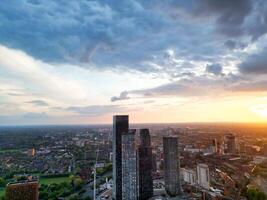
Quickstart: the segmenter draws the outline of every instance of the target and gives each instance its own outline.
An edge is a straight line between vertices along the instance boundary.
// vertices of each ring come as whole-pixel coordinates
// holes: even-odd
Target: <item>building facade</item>
[[[117,116],[113,116],[113,142],[112,146],[113,156],[113,185],[112,198],[115,200],[122,200],[122,135],[128,133],[129,129],[128,115],[115,115]]]
[[[178,140],[178,137],[163,137],[163,142],[164,162],[164,173],[165,185],[165,189],[168,195],[172,197],[177,196],[182,193],[181,192],[180,174],[179,163]]]
[[[197,178],[198,184],[199,186],[204,188],[208,190],[210,188],[210,184],[209,169],[208,165],[204,164],[198,164],[197,167]]]
[[[229,134],[225,136],[224,143],[224,152],[227,154],[235,154],[236,152],[236,139],[234,135],[233,134]]]
[[[137,200],[137,193],[138,195],[137,188],[137,160],[135,144],[135,134],[136,130],[131,130],[127,133],[122,135],[122,200]]]
[[[149,129],[141,129],[140,132],[140,144],[138,150],[138,186],[139,194],[138,196],[139,200],[144,200],[148,199],[153,196],[153,190],[152,169],[152,151],[150,138]]]
[[[191,185],[195,185],[197,182],[197,180],[196,171],[192,169],[181,169],[181,171],[183,179],[184,182]]]
[[[38,181],[25,181],[21,182],[18,182],[10,184],[7,185],[6,190],[6,200],[38,200],[39,194],[39,186]]]

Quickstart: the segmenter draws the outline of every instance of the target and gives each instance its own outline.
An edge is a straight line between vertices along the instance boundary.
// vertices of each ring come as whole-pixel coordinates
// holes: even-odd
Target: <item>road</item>
[[[112,190],[110,189],[108,190],[107,190],[100,194],[97,198],[97,200],[103,200],[101,199],[110,200],[112,199]],[[105,198],[105,196],[108,196],[108,198]]]

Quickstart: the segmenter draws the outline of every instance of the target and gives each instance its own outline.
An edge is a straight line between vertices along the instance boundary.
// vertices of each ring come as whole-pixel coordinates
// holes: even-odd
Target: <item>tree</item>
[[[5,187],[6,183],[5,179],[1,177],[0,178],[0,187]]]
[[[246,195],[248,199],[249,200],[267,200],[267,199],[266,195],[262,192],[258,190],[255,188],[250,188],[246,190],[248,191],[247,192]]]
[[[266,200],[267,198],[265,194],[266,193],[260,192],[258,192],[257,195],[257,200]]]

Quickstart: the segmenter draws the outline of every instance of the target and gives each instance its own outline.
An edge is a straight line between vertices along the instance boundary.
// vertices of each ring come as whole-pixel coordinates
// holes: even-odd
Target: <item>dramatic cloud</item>
[[[133,107],[142,104],[144,110],[149,111],[158,109],[157,105],[175,104],[175,101],[181,97],[188,100],[222,96],[244,94],[264,95],[267,90],[266,86],[267,62],[266,56],[267,52],[267,4],[265,0],[184,0],[180,1],[174,0],[163,1],[159,0],[141,0],[119,1],[112,0],[90,1],[38,0],[18,0],[16,1],[0,1],[0,103],[1,115],[6,117],[11,124],[13,120],[30,122],[33,117],[43,119],[46,123],[81,121],[87,123],[89,118],[97,121],[109,117],[114,113],[122,112],[135,112]],[[113,106],[114,102],[121,103]]]
[[[202,1],[198,1],[198,5],[195,11],[197,15],[201,15],[205,16],[214,15],[217,17],[216,20],[217,28],[219,33],[222,33],[229,36],[237,36],[242,35],[244,31],[242,26],[244,22],[246,17],[249,15],[253,8],[253,3],[249,0],[223,0],[225,1],[217,0],[204,0]]]
[[[142,90],[129,91],[129,94],[135,94],[140,95],[144,97],[155,97],[170,96],[191,97],[202,96],[209,95],[214,93],[214,91],[218,91],[223,89],[221,86],[223,82],[223,80],[219,79],[216,80],[207,78],[203,76],[204,77],[195,77],[191,79],[183,79],[166,84],[156,87],[148,89]]]
[[[200,61],[218,62],[219,57],[225,52],[220,43],[225,43],[225,38],[210,40],[214,32],[210,27],[214,26],[212,20],[202,21],[193,20],[183,13],[194,16],[198,15],[212,17],[218,26],[221,33],[227,33],[227,35],[235,35],[241,32],[243,21],[251,12],[252,2],[247,0],[225,1],[214,0],[206,0],[200,3],[183,1],[178,2],[174,1],[137,1],[139,0],[117,2],[113,1],[52,1],[43,0],[35,1],[20,0],[15,2],[0,1],[0,16],[1,22],[0,27],[0,43],[12,48],[20,49],[37,59],[51,63],[73,63],[83,67],[95,67],[99,69],[125,69],[136,70],[148,73],[166,73],[171,74],[183,67],[183,62],[188,63],[193,60]]]
[[[265,0],[259,0],[255,1],[250,1],[254,3],[254,11],[250,18],[247,21],[246,27],[248,29],[246,30],[248,34],[252,35],[252,40],[256,40],[267,33],[267,5]]]
[[[251,55],[246,58],[245,61],[240,64],[239,67],[240,72],[246,74],[256,74],[260,75],[263,74],[267,74],[267,47],[260,52],[256,54]]]
[[[247,45],[241,42],[239,42],[231,40],[227,40],[224,44],[227,48],[231,50],[238,49],[244,49]]]
[[[221,65],[217,63],[212,64],[208,65],[206,67],[206,72],[216,75],[222,75],[222,71],[223,69]]]
[[[267,80],[259,80],[251,78],[245,77],[240,76],[230,73],[223,76],[210,77],[204,76],[196,76],[189,79],[181,79],[177,81],[169,82],[171,83],[160,85],[160,86],[142,90],[138,90],[128,91],[129,94],[140,95],[140,97],[147,98],[176,97],[188,97],[186,98],[195,97],[200,97],[209,96],[214,98],[214,94],[217,97],[232,95],[239,93],[259,93],[259,92],[263,93],[267,93]]]

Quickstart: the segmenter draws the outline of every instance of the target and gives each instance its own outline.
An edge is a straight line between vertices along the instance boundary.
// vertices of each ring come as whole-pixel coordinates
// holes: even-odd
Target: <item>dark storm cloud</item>
[[[260,52],[259,53],[248,56],[239,66],[239,71],[244,74],[257,74],[255,75],[267,74],[267,47]]]
[[[224,46],[231,50],[238,49],[244,49],[247,45],[244,43],[232,40],[227,40],[224,44]]]
[[[164,68],[172,66],[179,69],[180,66],[175,63],[169,58],[164,57],[167,49],[174,49],[178,58],[188,60],[196,59],[203,60],[216,59],[217,55],[223,53],[223,50],[219,48],[214,48],[216,41],[210,41],[210,29],[203,28],[202,24],[185,21],[182,16],[176,17],[168,15],[170,10],[185,9],[190,10],[194,3],[187,1],[169,1],[163,2],[158,0],[154,1],[141,1],[135,0],[118,2],[109,0],[97,1],[84,1],[42,0],[31,1],[29,0],[0,1],[0,43],[12,48],[20,49],[34,57],[48,62],[73,63],[84,67],[93,66],[100,68],[124,68],[142,71],[146,73],[151,72],[157,73],[161,72],[165,72]],[[151,63],[161,66],[161,69],[155,68]],[[167,70],[168,74],[173,72]]]
[[[267,5],[266,0],[255,0],[257,1],[252,1],[254,4],[254,11],[250,18],[249,19],[246,25],[247,31],[248,34],[252,35],[252,40],[256,40],[267,33]]]
[[[217,16],[216,21],[218,32],[222,33],[229,36],[237,36],[242,35],[244,30],[242,26],[246,17],[249,15],[253,8],[253,3],[249,0],[204,0],[200,1],[197,1],[197,5],[194,11],[196,15],[200,15],[205,16],[215,15]]]
[[[98,67],[109,66],[117,67],[123,65],[127,67],[145,70],[138,61],[142,61],[148,59],[151,54],[166,48],[165,41],[158,41],[157,46],[154,40],[163,28],[167,28],[170,23],[163,18],[158,16],[154,12],[144,8],[140,2],[136,1],[122,1],[119,3],[115,1],[88,1],[40,0],[34,1],[24,0],[12,1],[0,1],[0,43],[10,47],[24,50],[29,54],[39,59],[49,62],[71,62],[81,64],[86,64],[90,63]]]
[[[255,40],[265,34],[267,30],[266,21],[266,1],[260,0],[204,0],[200,1],[194,0],[170,0],[166,1],[154,0],[143,1],[139,0],[119,1],[112,0],[92,1],[37,0],[5,0],[0,2],[0,43],[8,47],[19,49],[38,59],[49,62],[69,63],[84,67],[95,67],[99,69],[107,69],[137,70],[144,73],[167,74],[171,76],[186,72],[181,70],[184,66],[178,59],[188,63],[192,61],[203,61],[211,63],[219,62],[229,49],[242,48],[243,42],[236,36],[248,36]],[[215,33],[221,33],[225,37],[213,37]],[[167,53],[171,48],[174,52],[174,56]],[[187,65],[189,69],[195,69],[194,65]]]
[[[229,37],[250,36],[253,42],[267,33],[267,5],[265,0],[201,0],[194,4],[193,14],[196,16],[200,16],[210,18],[211,16],[215,16],[216,28],[217,32],[225,35]],[[234,45],[228,42],[230,46]]]

